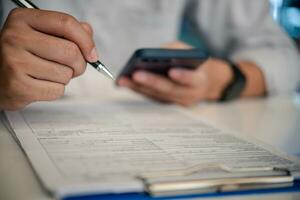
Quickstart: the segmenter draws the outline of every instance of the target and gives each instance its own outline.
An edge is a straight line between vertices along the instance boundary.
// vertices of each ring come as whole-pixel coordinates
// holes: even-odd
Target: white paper
[[[74,193],[142,191],[144,186],[135,177],[148,172],[159,172],[171,170],[186,169],[190,167],[211,164],[219,164],[234,169],[272,167],[281,167],[296,168],[296,162],[285,157],[278,156],[262,147],[218,129],[201,121],[192,115],[174,107],[154,104],[144,101],[95,102],[75,101],[67,101],[51,103],[39,103],[29,107],[20,112],[6,112],[7,117],[16,135],[33,166],[46,188],[57,195],[61,196]],[[241,173],[230,173],[212,169],[197,173],[197,178],[226,177],[240,176]],[[247,173],[248,177],[257,173]]]

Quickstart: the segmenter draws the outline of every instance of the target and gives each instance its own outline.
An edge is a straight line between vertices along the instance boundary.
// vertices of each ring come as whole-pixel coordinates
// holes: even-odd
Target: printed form
[[[160,105],[145,101],[126,102],[118,101],[113,102],[59,101],[50,103],[37,103],[19,112],[6,112],[7,120],[14,132],[15,136],[42,182],[46,189],[58,196],[62,196],[76,193],[142,191],[144,186],[137,177],[142,174],[152,172],[162,172],[176,170],[183,170],[197,166],[205,168],[197,173],[196,178],[212,178],[242,176],[242,174],[226,172],[222,170],[210,168],[205,169],[206,165],[220,165],[236,170],[247,168],[257,168],[280,167],[293,169],[299,166],[298,162],[269,150],[257,143],[234,135],[221,130],[200,120],[195,116],[187,111],[173,106]],[[248,172],[245,176],[258,175],[255,173]]]

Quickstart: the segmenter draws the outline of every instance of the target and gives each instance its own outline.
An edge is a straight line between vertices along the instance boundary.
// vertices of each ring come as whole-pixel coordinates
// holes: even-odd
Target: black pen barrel
[[[26,8],[30,8],[39,9],[38,7],[28,0],[11,0],[18,5],[20,7]]]

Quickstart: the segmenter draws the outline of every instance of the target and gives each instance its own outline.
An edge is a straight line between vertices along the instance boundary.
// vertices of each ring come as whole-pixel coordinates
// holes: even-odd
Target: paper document
[[[49,103],[37,103],[19,112],[6,112],[7,119],[17,138],[46,189],[58,196],[74,194],[134,191],[143,191],[143,185],[137,177],[142,174],[152,172],[163,172],[173,170],[179,170],[208,165],[222,165],[238,173],[233,173],[207,168],[199,171],[196,178],[210,178],[243,176],[254,176],[258,174],[250,170],[245,173],[242,169],[249,169],[275,167],[283,167],[297,170],[299,163],[284,156],[276,154],[259,145],[221,130],[201,121],[195,116],[179,108],[155,104],[146,101],[124,102],[120,101],[116,102],[61,101]],[[274,172],[264,172],[272,174]]]

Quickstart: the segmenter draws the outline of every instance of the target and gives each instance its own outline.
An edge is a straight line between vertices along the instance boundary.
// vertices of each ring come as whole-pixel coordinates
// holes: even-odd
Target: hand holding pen
[[[0,41],[0,110],[14,110],[19,109],[35,101],[48,101],[58,99],[64,94],[65,86],[69,83],[71,79],[80,75],[86,70],[86,62],[92,63],[95,68],[99,67],[99,71],[104,70],[100,62],[99,63],[95,45],[92,35],[92,29],[88,24],[80,22],[70,15],[58,12],[33,9],[14,9],[9,15],[1,32]],[[23,0],[22,2],[29,2]]]

